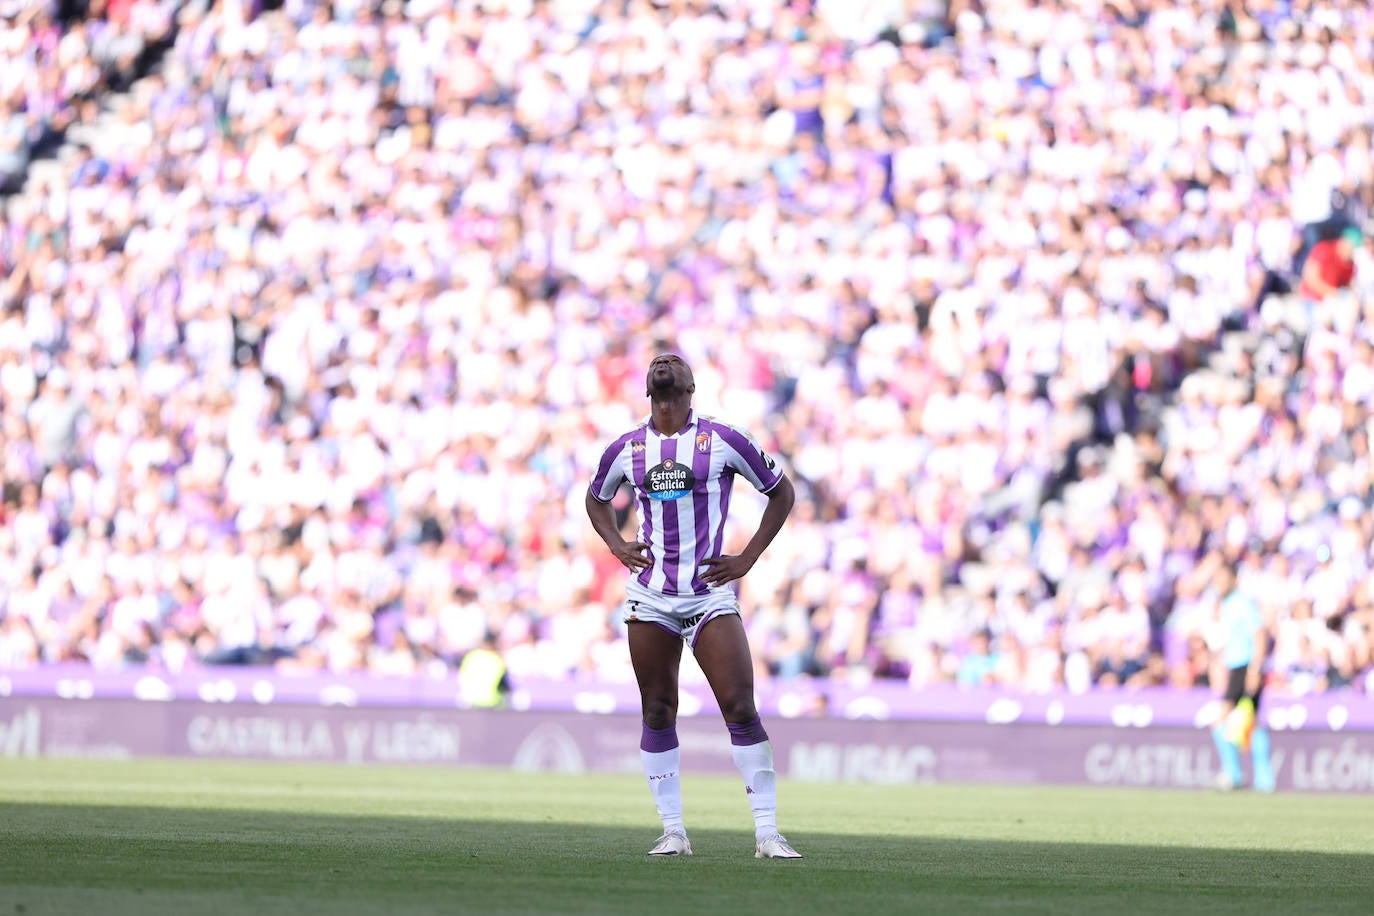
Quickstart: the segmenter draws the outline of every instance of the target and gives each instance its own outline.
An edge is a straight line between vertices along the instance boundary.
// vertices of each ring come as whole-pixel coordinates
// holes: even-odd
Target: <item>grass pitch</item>
[[[651,861],[645,854],[659,830],[647,789],[636,775],[555,775],[488,771],[180,761],[4,760],[0,762],[0,914],[102,916],[177,914],[673,914],[1106,913],[1371,913],[1374,909],[1374,801],[1371,797],[973,786],[884,786],[781,783],[783,831],[808,858],[793,862],[755,860],[748,807],[737,779],[686,774],[684,795],[694,857]]]

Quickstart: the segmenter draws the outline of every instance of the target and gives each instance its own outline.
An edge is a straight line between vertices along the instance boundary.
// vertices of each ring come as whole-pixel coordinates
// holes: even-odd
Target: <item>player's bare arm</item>
[[[585,498],[586,510],[594,530],[606,544],[611,553],[628,569],[635,572],[641,571],[649,566],[648,545],[639,541],[627,541],[621,535],[616,525],[614,511],[610,503],[604,503],[596,499],[589,490]]]
[[[795,490],[789,478],[784,475],[767,494],[768,502],[756,531],[743,551],[737,555],[725,555],[702,560],[706,570],[700,577],[711,586],[718,586],[740,579],[749,572],[782,528],[795,502]]]

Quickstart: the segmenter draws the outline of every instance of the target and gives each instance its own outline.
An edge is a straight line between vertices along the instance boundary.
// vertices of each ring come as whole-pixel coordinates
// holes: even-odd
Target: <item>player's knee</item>
[[[753,698],[748,692],[723,698],[720,704],[723,717],[727,722],[744,724],[752,721],[759,716]]]
[[[667,728],[675,724],[677,711],[677,704],[663,699],[655,698],[645,698],[642,704],[643,721],[649,728],[657,730]]]

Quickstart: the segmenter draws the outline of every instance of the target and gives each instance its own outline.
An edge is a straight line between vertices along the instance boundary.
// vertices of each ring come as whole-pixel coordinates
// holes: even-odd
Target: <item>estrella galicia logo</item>
[[[648,496],[654,499],[668,501],[678,499],[688,494],[695,485],[695,477],[689,465],[680,464],[672,459],[668,459],[646,471],[644,479],[643,488]]]

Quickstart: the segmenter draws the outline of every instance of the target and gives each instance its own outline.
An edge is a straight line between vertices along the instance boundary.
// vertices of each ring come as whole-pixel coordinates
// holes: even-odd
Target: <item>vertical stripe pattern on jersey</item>
[[[682,504],[692,502],[692,493],[680,499],[663,501],[651,500],[660,517],[664,553],[661,566],[663,581],[660,589],[668,594],[681,594],[682,545],[685,538],[690,539],[691,531],[682,531],[681,516]],[[654,466],[670,459],[676,460],[677,439],[672,437],[656,437],[658,450]]]
[[[697,424],[696,435],[687,440],[691,449],[693,473],[699,484],[708,484],[700,494],[693,494],[692,509],[695,538],[690,576],[687,586],[691,593],[705,594],[710,588],[700,577],[702,561],[708,556],[715,556],[719,554],[718,548],[713,549],[711,533],[717,530],[712,524],[711,511],[713,506],[710,489],[719,482],[711,475],[715,436],[711,434],[710,424],[703,421]],[[707,437],[704,443],[698,443],[698,437],[703,435]]]
[[[629,444],[631,466],[629,479],[632,487],[637,495],[640,523],[639,530],[639,540],[648,545],[651,556],[651,564],[636,576],[640,584],[648,588],[657,564],[657,558],[652,556],[654,549],[652,534],[654,527],[654,520],[651,513],[653,500],[647,497],[638,484],[644,479],[647,466],[648,434],[647,424],[642,424],[635,432]]]
[[[639,517],[638,539],[649,545],[651,565],[634,576],[643,587],[668,594],[706,594],[712,588],[700,578],[701,561],[723,553],[725,520],[736,475],[740,475],[761,492],[768,493],[783,475],[743,430],[694,414],[685,429],[675,436],[663,436],[654,431],[648,420],[607,447],[592,482],[592,495],[603,501],[611,499],[620,483],[627,478],[634,490]],[[669,459],[690,468],[694,482],[687,492],[675,499],[654,499],[646,488],[646,474]]]
[[[723,523],[727,511],[734,480],[734,473],[722,474],[718,482],[719,492],[718,498],[713,501],[708,500],[713,513],[712,540],[709,549],[710,555],[720,556],[724,549],[723,539],[725,527]]]

